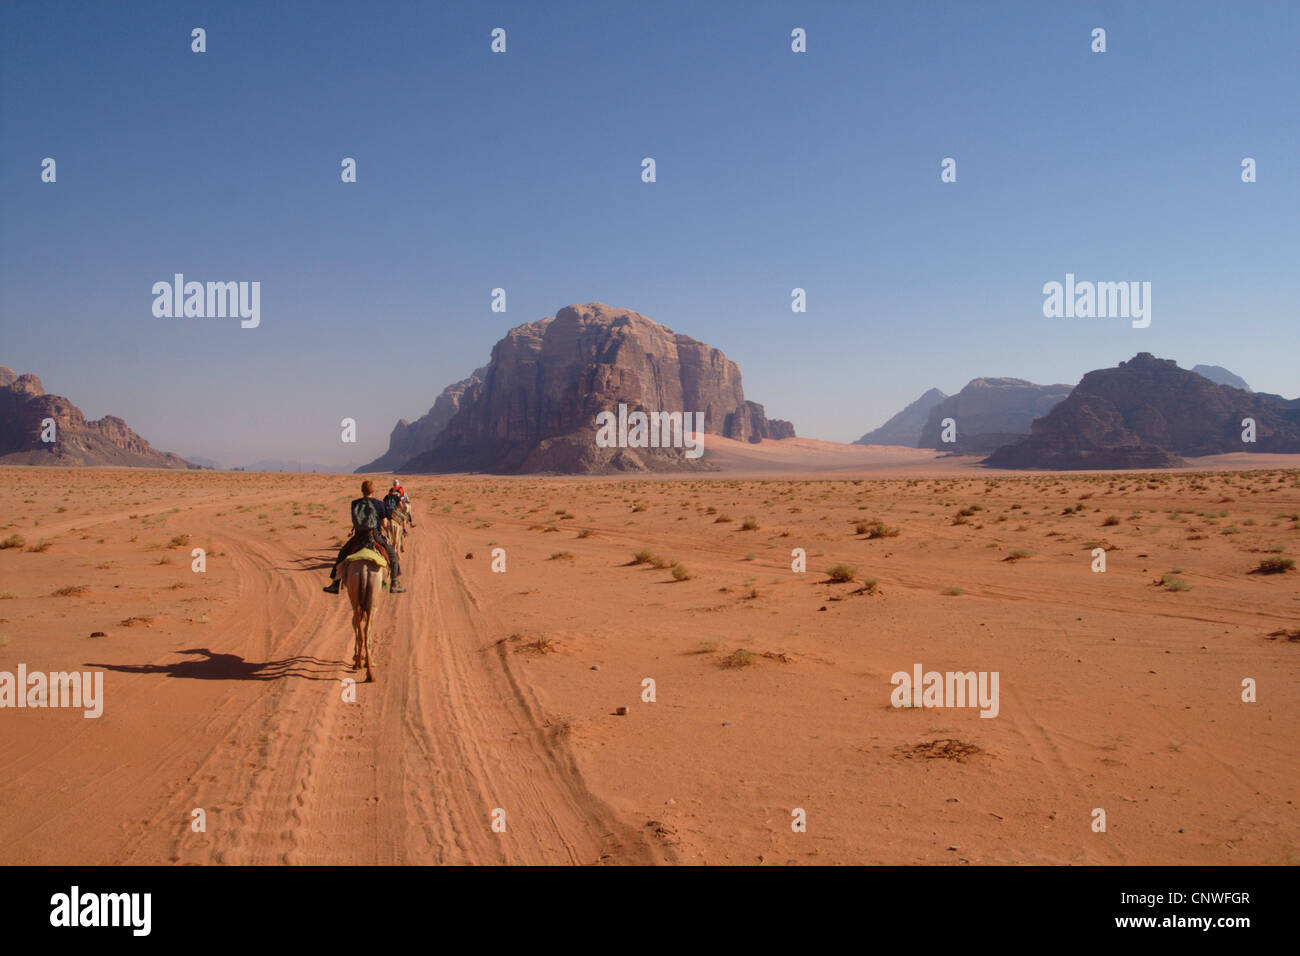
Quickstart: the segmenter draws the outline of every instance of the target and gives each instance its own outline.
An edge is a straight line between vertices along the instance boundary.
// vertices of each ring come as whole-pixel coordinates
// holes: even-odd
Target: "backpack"
[[[351,508],[351,515],[354,529],[358,531],[378,531],[383,516],[378,503],[374,498],[364,497],[353,501]]]
[[[400,495],[396,493],[391,493],[385,497],[384,502],[391,514],[399,509],[402,500]]]

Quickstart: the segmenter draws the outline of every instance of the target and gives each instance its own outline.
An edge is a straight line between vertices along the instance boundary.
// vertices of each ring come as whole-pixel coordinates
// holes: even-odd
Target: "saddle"
[[[363,561],[369,561],[383,568],[387,568],[389,564],[387,557],[383,552],[369,546],[366,546],[344,558],[344,562]]]

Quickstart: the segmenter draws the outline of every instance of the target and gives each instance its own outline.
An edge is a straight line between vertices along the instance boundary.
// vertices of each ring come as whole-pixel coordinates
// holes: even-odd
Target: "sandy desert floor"
[[[1300,572],[1249,573],[1263,561],[1300,554],[1300,469],[1055,476],[984,472],[931,458],[890,463],[828,459],[824,469],[865,468],[857,477],[679,477],[647,480],[414,477],[405,482],[419,520],[404,557],[408,594],[385,597],[378,625],[378,680],[342,700],[352,641],[347,600],[320,591],[361,479],[353,476],[6,468],[0,481],[0,670],[104,670],[106,699],[101,719],[62,709],[0,709],[0,863],[130,863],[1289,864],[1300,862]],[[969,708],[893,708],[891,673],[935,669],[1000,673],[1000,713],[992,720]],[[1107,572],[1092,572],[1092,548],[1106,548]],[[207,549],[207,571],[191,570],[192,548]],[[792,549],[807,551],[807,573],[792,572]],[[1242,679],[1256,681],[1258,701],[1242,702]],[[1106,811],[1107,832],[1092,832],[1094,808]],[[505,810],[506,832],[491,830],[493,809]],[[794,809],[806,812],[806,833],[791,830]],[[192,810],[206,812],[206,833],[192,830]],[[827,573],[840,564],[854,580],[836,584]],[[493,572],[493,549],[504,549],[505,572]],[[642,701],[643,679],[654,680],[655,702]]]

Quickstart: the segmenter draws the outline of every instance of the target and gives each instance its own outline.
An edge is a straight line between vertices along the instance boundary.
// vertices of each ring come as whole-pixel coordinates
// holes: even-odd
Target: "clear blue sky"
[[[0,23],[0,364],[34,373],[93,417],[116,413],[158,447],[236,464],[270,456],[357,463],[383,451],[394,420],[424,414],[441,388],[482,364],[506,329],[588,300],[632,309],[722,349],[743,369],[746,394],[811,437],[851,441],[933,385],[951,393],[979,374],[1064,383],[1145,350],[1184,364],[1224,364],[1260,390],[1300,394],[1300,3],[1178,3],[278,3],[4,3]],[[194,280],[260,280],[262,326],[246,331],[235,320],[154,318],[150,287],[180,271]],[[1153,322],[1043,318],[1041,286],[1069,271],[1083,279],[1152,281]],[[340,444],[338,421],[358,419],[359,445]],[[342,157],[357,158],[358,183],[340,183]],[[808,314],[790,312],[790,289],[807,289]],[[1106,28],[1108,53],[1089,52],[1092,27]],[[940,159],[957,159],[958,182],[940,183]],[[509,52],[492,55],[489,32],[505,27]],[[808,53],[790,52],[791,28],[807,29]],[[640,182],[642,157],[657,159],[658,183]],[[1242,157],[1257,159],[1258,183],[1240,182]],[[490,312],[490,290],[507,289],[508,313]],[[190,53],[192,27],[207,29],[207,53]],[[43,157],[57,159],[58,183],[39,181]]]

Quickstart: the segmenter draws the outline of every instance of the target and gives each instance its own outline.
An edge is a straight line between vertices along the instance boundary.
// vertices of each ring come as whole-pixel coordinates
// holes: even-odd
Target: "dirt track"
[[[196,535],[210,534],[234,565],[235,612],[204,633],[207,649],[159,664],[125,665],[88,661],[110,670],[109,714],[154,714],[166,743],[154,752],[103,753],[97,722],[50,711],[5,714],[59,718],[57,763],[96,770],[90,787],[61,787],[42,770],[51,737],[38,732],[24,742],[6,733],[1,768],[9,786],[31,788],[22,822],[10,818],[0,830],[0,861],[7,863],[145,864],[163,862],[199,864],[540,864],[655,863],[667,852],[653,847],[585,788],[559,726],[548,726],[529,693],[511,675],[509,658],[488,624],[489,611],[458,568],[451,532],[428,519],[409,537],[403,564],[407,594],[383,597],[378,617],[377,682],[356,685],[356,703],[342,700],[352,645],[347,598],[321,592],[332,549],[319,549],[310,563],[293,560],[253,534],[232,534],[200,507],[186,516]],[[208,813],[206,834],[185,825],[196,807]],[[506,832],[492,832],[491,813],[506,810]],[[91,834],[70,853],[64,834]],[[127,520],[124,512],[99,516],[100,525]],[[47,525],[45,534],[58,534],[79,521]]]

